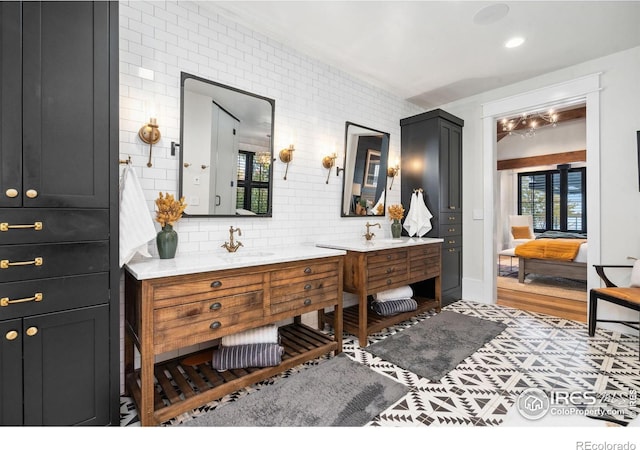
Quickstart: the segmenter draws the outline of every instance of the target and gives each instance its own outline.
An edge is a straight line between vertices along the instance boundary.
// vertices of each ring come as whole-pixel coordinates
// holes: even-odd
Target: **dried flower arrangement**
[[[156,221],[163,227],[166,225],[172,225],[181,218],[184,211],[187,205],[182,196],[179,200],[175,200],[174,196],[167,193],[165,197],[161,191],[158,198],[155,201],[157,209],[156,214]]]
[[[400,220],[403,218],[404,214],[404,209],[402,205],[400,204],[396,204],[394,205],[390,205],[388,208],[389,216],[390,220]]]

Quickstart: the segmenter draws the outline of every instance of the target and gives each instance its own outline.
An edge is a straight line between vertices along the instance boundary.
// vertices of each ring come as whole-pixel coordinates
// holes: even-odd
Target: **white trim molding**
[[[484,258],[483,295],[488,303],[496,303],[496,280],[497,236],[496,207],[498,203],[498,193],[496,126],[496,121],[504,116],[533,109],[542,109],[547,107],[582,102],[586,103],[587,190],[587,226],[589,238],[588,257],[588,289],[598,284],[598,277],[592,266],[600,260],[600,153],[600,72],[590,75],[526,92],[483,104],[483,154],[485,227],[484,232]]]

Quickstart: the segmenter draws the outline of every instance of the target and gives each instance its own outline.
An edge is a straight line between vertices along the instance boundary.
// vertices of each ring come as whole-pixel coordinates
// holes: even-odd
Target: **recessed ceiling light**
[[[509,39],[505,44],[506,49],[507,48],[514,48],[518,47],[524,43],[525,39],[521,37],[516,37]]]
[[[503,3],[497,3],[485,7],[481,9],[474,15],[473,22],[478,25],[488,25],[496,22],[503,18],[508,14],[509,10],[509,6]]]

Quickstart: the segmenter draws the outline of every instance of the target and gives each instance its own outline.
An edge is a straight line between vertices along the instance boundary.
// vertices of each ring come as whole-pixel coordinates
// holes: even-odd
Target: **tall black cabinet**
[[[118,220],[118,2],[51,2],[0,2],[0,425],[119,425],[119,313]]]
[[[401,201],[407,210],[409,206],[414,189],[423,189],[425,203],[433,216],[431,220],[432,228],[426,237],[440,237],[444,239],[442,250],[442,272],[441,276],[442,302],[446,304],[461,298],[462,286],[462,136],[463,120],[440,109],[427,112],[400,120],[401,130]]]

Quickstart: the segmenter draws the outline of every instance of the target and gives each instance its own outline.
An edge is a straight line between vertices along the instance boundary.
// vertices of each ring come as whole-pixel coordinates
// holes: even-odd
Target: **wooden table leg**
[[[359,294],[359,307],[358,330],[358,339],[360,347],[366,347],[368,344],[368,335],[367,296],[366,292]]]

